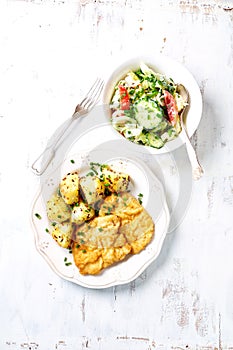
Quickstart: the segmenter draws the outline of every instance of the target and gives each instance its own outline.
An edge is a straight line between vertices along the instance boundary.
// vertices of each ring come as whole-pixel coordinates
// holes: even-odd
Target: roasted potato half
[[[95,215],[95,210],[92,208],[87,204],[82,201],[80,201],[77,205],[77,206],[75,205],[72,210],[71,219],[72,222],[78,225],[80,225],[86,221],[87,221],[94,217]]]
[[[62,180],[60,184],[60,192],[62,197],[66,203],[70,205],[79,201],[79,177],[77,172],[72,172],[74,173],[68,173]]]
[[[70,207],[66,204],[61,196],[57,193],[54,193],[47,203],[46,209],[47,211],[47,215],[49,219],[49,220],[60,223],[64,221],[65,221],[69,220],[71,216],[71,212]]]
[[[126,191],[128,187],[130,179],[128,174],[120,173],[122,172],[117,172],[112,169],[108,166],[106,167],[104,167],[102,171],[104,182],[105,187],[107,187],[108,188],[110,192],[115,192],[117,193]]]
[[[104,183],[96,176],[90,176],[86,176],[81,178],[80,181],[80,191],[83,198],[89,205],[92,205],[103,198],[105,189]]]
[[[69,222],[62,222],[64,223],[59,223],[54,226],[52,231],[51,233],[53,238],[61,247],[65,248],[69,248],[71,247],[72,239],[71,240],[72,232],[72,224]]]

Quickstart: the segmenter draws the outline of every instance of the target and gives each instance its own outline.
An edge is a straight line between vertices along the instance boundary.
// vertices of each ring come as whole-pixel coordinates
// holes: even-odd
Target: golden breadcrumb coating
[[[145,209],[141,206],[137,199],[127,192],[123,192],[117,195],[113,194],[105,198],[100,208],[99,216],[80,226],[76,230],[72,249],[73,253],[74,261],[81,274],[89,274],[94,275],[99,273],[105,268],[124,259],[130,254],[136,254],[143,250],[150,242],[154,234],[154,224],[152,219]]]

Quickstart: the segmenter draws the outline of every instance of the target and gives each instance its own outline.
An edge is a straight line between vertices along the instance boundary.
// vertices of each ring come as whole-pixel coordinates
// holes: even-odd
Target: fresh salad
[[[129,140],[138,144],[159,148],[163,147],[165,143],[176,138],[181,131],[181,127],[179,115],[185,106],[185,102],[177,91],[177,86],[172,79],[153,71],[146,64],[142,63],[137,71],[129,71],[125,77],[116,84],[111,101],[111,120],[114,128]]]

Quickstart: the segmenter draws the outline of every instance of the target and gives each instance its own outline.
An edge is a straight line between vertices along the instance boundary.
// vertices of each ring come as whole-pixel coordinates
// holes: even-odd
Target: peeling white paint
[[[2,0],[0,4],[0,147],[1,151],[0,190],[2,201],[0,247],[0,350],[13,350],[123,349],[132,350],[233,350],[233,270],[232,265],[233,229],[232,220],[233,198],[233,143],[232,100],[233,62],[232,1],[216,0],[177,0],[173,1],[131,0],[36,0],[32,1]],[[205,169],[205,177],[194,184],[191,202],[183,222],[166,240],[159,258],[136,280],[129,284],[104,290],[88,290],[62,280],[54,274],[36,252],[28,219],[32,197],[39,182],[29,171],[30,164],[39,153],[54,130],[71,114],[79,99],[90,85],[98,71],[106,71],[113,59],[117,62],[125,56],[150,52],[152,54],[162,53],[183,62],[196,78],[201,89],[204,101],[203,115],[199,128],[191,140]],[[188,161],[185,148],[176,151],[179,156]]]

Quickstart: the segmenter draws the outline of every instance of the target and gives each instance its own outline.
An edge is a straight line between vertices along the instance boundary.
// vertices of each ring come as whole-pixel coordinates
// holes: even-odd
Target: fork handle
[[[45,149],[34,162],[31,167],[32,171],[37,175],[42,175],[47,168],[54,157],[55,153],[55,150],[58,143],[67,130],[70,128],[73,123],[82,113],[78,112],[80,111],[75,111],[75,112],[71,118],[70,118],[68,123],[64,126],[53,141],[53,143],[49,146],[45,148]]]
[[[42,175],[47,168],[53,158],[55,153],[54,148],[50,147],[49,147],[45,149],[34,162],[31,167],[32,171],[37,175]],[[42,164],[42,159],[44,160]]]
[[[188,136],[186,135],[187,136],[185,142],[186,140],[186,147],[190,162],[192,167],[192,171],[194,180],[198,180],[203,176],[204,172],[204,171],[198,160],[197,155],[194,149]]]

